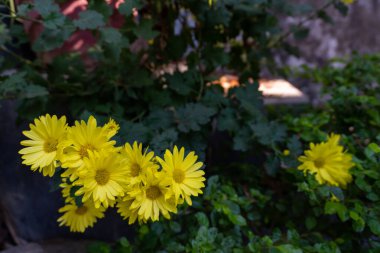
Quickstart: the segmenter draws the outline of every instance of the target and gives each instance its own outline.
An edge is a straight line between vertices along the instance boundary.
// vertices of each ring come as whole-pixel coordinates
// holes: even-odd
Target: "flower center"
[[[75,213],[79,215],[83,215],[87,212],[88,208],[85,206],[81,206],[77,208],[75,212]]]
[[[315,160],[314,161],[315,168],[316,166],[318,169],[323,167],[325,164],[325,163],[324,159],[320,158],[319,158]]]
[[[182,183],[184,181],[185,177],[185,172],[183,170],[179,169],[174,169],[173,173],[173,177],[174,181],[178,183]]]
[[[110,177],[110,173],[106,170],[104,169],[100,169],[96,171],[95,179],[98,184],[100,185],[104,185],[108,183]]]
[[[50,139],[46,141],[45,140],[44,146],[44,150],[46,153],[50,153],[56,151],[57,149],[58,140],[54,139]]]
[[[88,150],[91,150],[92,151],[96,149],[90,144],[87,144],[83,146],[82,145],[79,151],[79,154],[82,159],[85,157],[88,157]]]
[[[141,168],[138,164],[135,163],[131,165],[131,173],[130,173],[132,177],[136,177],[140,174]]]
[[[162,193],[161,193],[160,189],[156,186],[152,186],[150,187],[146,190],[146,194],[147,198],[152,199],[150,200],[154,200],[161,196]]]

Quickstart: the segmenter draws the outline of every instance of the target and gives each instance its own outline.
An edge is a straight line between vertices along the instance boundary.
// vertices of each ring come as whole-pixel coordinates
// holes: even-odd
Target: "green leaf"
[[[174,233],[178,233],[181,232],[181,226],[178,222],[172,221],[169,223],[170,228]]]
[[[372,218],[368,221],[368,225],[370,229],[375,235],[380,236],[380,223],[378,219]]]
[[[224,108],[220,113],[219,117],[218,115],[217,126],[220,131],[229,131],[229,132],[233,131],[237,131],[239,128],[236,117],[236,112],[234,109],[230,108]]]
[[[191,103],[189,103],[184,106],[178,108],[176,115],[178,127],[179,130],[186,133],[193,130],[193,131],[197,131],[201,129],[201,125],[203,125],[209,122],[211,117],[215,114],[215,110],[211,108],[205,106],[201,104]]]
[[[140,24],[132,28],[132,30],[135,34],[137,37],[142,38],[146,40],[150,40],[156,37],[160,33],[157,31],[153,30],[154,22],[152,19],[143,19],[140,23]]]
[[[378,153],[380,153],[380,147],[375,143],[370,143],[368,146],[368,148],[372,150],[373,152],[377,154]]]
[[[184,73],[176,72],[172,75],[166,75],[166,78],[168,82],[168,87],[177,92],[178,94],[183,95],[189,95],[193,89],[195,83],[199,82],[198,77],[195,72],[189,71],[188,71]]]
[[[338,202],[335,202],[329,201],[327,202],[326,202],[324,210],[325,210],[325,214],[338,214],[338,215],[341,220],[341,221],[345,221],[348,219],[347,208],[342,204]]]
[[[120,136],[125,142],[129,142],[131,144],[135,141],[142,142],[146,142],[148,138],[150,133],[150,129],[145,126],[144,124],[140,123],[135,123],[126,121],[122,121],[120,124]]]
[[[171,127],[173,123],[174,119],[173,116],[173,112],[169,111],[170,110],[159,109],[155,109],[150,112],[150,113],[145,119],[144,123],[148,126],[153,129],[167,129]]]
[[[308,230],[312,230],[317,225],[317,221],[314,217],[310,216],[309,215],[306,219],[305,223],[306,227]]]
[[[272,155],[270,155],[270,156],[265,163],[265,170],[269,176],[275,176],[280,168],[280,159],[278,157],[274,157],[274,159]]]
[[[101,26],[105,25],[103,18],[103,17],[100,13],[93,10],[85,10],[87,11],[80,12],[79,15],[79,19],[74,20],[73,22],[75,26],[82,30],[89,29],[95,29]]]
[[[233,224],[240,226],[246,226],[247,224],[246,220],[242,215],[238,214],[232,214],[228,215],[228,217]]]
[[[111,246],[108,244],[104,242],[93,242],[87,246],[87,252],[90,253],[111,253]]]
[[[42,17],[46,17],[52,13],[56,12],[60,12],[60,9],[58,5],[52,0],[35,0],[34,3],[34,8]]]
[[[249,147],[251,136],[251,134],[248,128],[243,128],[234,136],[233,141],[233,149],[237,151],[246,151],[250,148]]]
[[[48,95],[48,92],[45,87],[29,83],[27,83],[26,78],[26,72],[21,72],[14,74],[0,84],[0,98],[33,98]]]
[[[248,112],[253,115],[260,115],[263,108],[262,95],[262,94],[258,89],[258,85],[256,84],[251,84],[253,85],[248,85],[245,87],[238,88],[236,91],[236,98],[240,101],[241,105],[242,108]]]
[[[161,133],[154,136],[151,142],[152,146],[152,147],[154,150],[159,152],[164,150],[168,148],[169,147],[174,146],[178,138],[178,133],[175,129],[171,128],[165,130]]]
[[[144,2],[140,0],[128,0],[130,1],[126,1],[119,5],[118,11],[123,15],[131,15],[132,13],[133,8],[136,8],[137,10],[143,7],[144,6]]]
[[[282,244],[284,245],[277,246],[274,248],[278,250],[278,252],[285,253],[303,253],[303,251],[301,249],[297,248],[294,246],[290,244]]]
[[[116,29],[111,27],[104,27],[100,29],[100,31],[102,38],[103,41],[109,44],[118,44],[122,43],[123,37],[121,33]]]
[[[205,213],[201,212],[199,212],[195,214],[196,219],[197,218],[199,225],[207,227],[209,227],[209,221]]]
[[[33,42],[32,49],[37,52],[46,52],[61,47],[64,43],[66,39],[68,39],[75,30],[74,26],[63,26],[65,27],[59,30],[55,29],[51,29],[45,28],[38,38]]]
[[[282,141],[286,135],[286,127],[273,121],[272,121],[268,123],[264,122],[261,122],[254,124],[251,125],[251,130],[252,128],[253,133],[257,138],[260,143],[264,145],[273,145],[277,142]]]

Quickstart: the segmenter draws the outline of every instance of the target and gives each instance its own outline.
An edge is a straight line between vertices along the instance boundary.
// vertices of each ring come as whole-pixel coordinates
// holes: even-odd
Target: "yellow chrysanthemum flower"
[[[117,203],[117,208],[118,208],[117,212],[122,216],[124,220],[127,219],[128,219],[128,224],[130,225],[132,224],[139,218],[138,213],[138,206],[137,208],[131,209],[131,205],[135,199],[129,196],[127,196],[123,198],[118,200]],[[141,218],[142,218],[141,216],[139,220],[140,222],[142,221]]]
[[[110,118],[107,124],[106,123],[103,127],[105,130],[106,134],[108,138],[111,138],[117,134],[120,128],[120,126],[111,118]]]
[[[30,139],[21,141],[21,145],[25,146],[27,147],[20,150],[18,154],[22,154],[23,164],[30,165],[33,171],[39,170],[43,175],[52,177],[55,172],[57,158],[57,150],[58,144],[63,140],[67,128],[66,117],[64,116],[58,119],[56,115],[51,116],[48,114],[41,116],[37,119],[34,120],[34,124],[29,124],[31,131],[23,131],[23,134]]]
[[[196,196],[203,193],[201,189],[205,186],[204,184],[205,178],[202,176],[205,174],[203,170],[199,170],[203,166],[203,162],[196,162],[198,157],[196,156],[194,152],[190,152],[185,158],[184,155],[185,151],[183,147],[179,152],[177,147],[175,146],[172,154],[171,150],[166,150],[164,156],[164,160],[158,157],[157,158],[162,167],[164,171],[171,180],[171,184],[172,190],[175,196],[176,201],[181,203],[185,199],[188,204],[192,206],[191,196]]]
[[[141,143],[134,142],[132,147],[129,143],[126,143],[121,153],[126,159],[126,165],[128,172],[129,187],[133,187],[142,183],[145,177],[146,170],[157,171],[159,166],[152,161],[154,156],[154,152],[147,152],[147,149],[143,154],[143,149]]]
[[[98,208],[101,204],[105,207],[112,206],[115,200],[115,197],[120,197],[124,196],[126,187],[128,184],[127,170],[124,161],[119,154],[115,153],[106,154],[89,151],[88,156],[84,159],[85,165],[85,170],[81,174],[78,180],[74,182],[75,185],[82,186],[75,194],[75,195],[79,196],[83,194],[83,203],[92,197],[96,208]]]
[[[91,151],[96,151],[105,154],[116,152],[117,149],[114,146],[116,142],[110,140],[104,128],[98,127],[96,119],[92,116],[90,116],[87,123],[82,120],[81,122],[76,121],[74,126],[69,128],[67,134],[67,139],[60,144],[62,147],[63,152],[61,160],[62,164],[62,167],[68,169],[61,175],[64,177],[70,177],[71,181],[73,181],[78,177],[78,173],[83,169],[84,163],[84,159],[88,157],[88,153]]]
[[[62,226],[64,225],[70,227],[70,232],[84,232],[87,227],[92,227],[99,217],[99,219],[104,217],[105,208],[101,207],[95,208],[94,204],[90,201],[86,202],[81,206],[77,206],[74,201],[67,204],[63,207],[59,209],[59,213],[65,213],[57,220],[60,224],[58,225]]]
[[[138,209],[139,220],[144,222],[150,219],[153,221],[159,221],[159,215],[162,214],[165,218],[170,219],[170,212],[177,213],[175,201],[173,198],[167,199],[164,197],[169,189],[167,183],[165,179],[165,173],[161,172],[155,172],[147,170],[146,175],[146,179],[144,184],[140,187],[136,187],[130,190],[129,195],[133,198],[135,198],[130,207],[131,210]]]
[[[305,172],[303,173],[309,172],[315,175],[316,180],[321,184],[327,184],[333,186],[337,186],[345,188],[348,183],[352,181],[352,177],[349,171],[354,165],[351,155],[344,152],[343,147],[339,143],[340,135],[331,134],[326,142],[323,142],[318,144],[310,143],[310,150],[306,150],[304,155],[299,157],[298,159],[302,164],[297,168]]]

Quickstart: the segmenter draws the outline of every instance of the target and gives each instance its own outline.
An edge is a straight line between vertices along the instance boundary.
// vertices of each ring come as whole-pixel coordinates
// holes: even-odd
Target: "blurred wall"
[[[342,16],[338,11],[331,7],[327,11],[333,20],[334,24],[327,23],[319,19],[307,22],[306,25],[310,30],[309,36],[304,40],[296,41],[292,38],[288,38],[290,42],[299,48],[301,57],[299,58],[279,55],[277,59],[278,61],[287,65],[297,66],[301,64],[318,65],[322,64],[328,59],[335,57],[341,57],[349,54],[354,51],[361,53],[369,53],[380,52],[380,35],[379,31],[380,25],[380,0],[356,0],[356,2],[348,6],[349,9],[347,17]],[[292,0],[293,2],[301,4],[306,3],[321,7],[327,0]],[[283,22],[285,26],[289,27],[290,25],[299,23],[302,19],[298,17],[285,17]]]

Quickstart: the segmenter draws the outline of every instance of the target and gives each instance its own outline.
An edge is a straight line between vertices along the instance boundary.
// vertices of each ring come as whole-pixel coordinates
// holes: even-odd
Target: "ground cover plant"
[[[74,13],[65,13],[68,1],[35,0],[18,4],[17,10],[12,5],[3,17],[7,23],[0,26],[0,50],[8,57],[1,60],[0,98],[17,100],[19,121],[34,122],[24,133],[29,140],[22,140],[21,145],[34,148],[19,147],[24,164],[49,176],[63,187],[63,195],[67,200],[60,223],[71,227],[73,231],[84,231],[84,226],[73,223],[69,216],[90,199],[94,217],[102,218],[102,210],[117,201],[116,207],[126,207],[119,212],[128,219],[126,226],[136,220],[133,237],[124,237],[113,243],[98,242],[89,246],[88,252],[374,252],[380,247],[379,165],[380,88],[379,55],[355,55],[326,64],[323,68],[288,69],[277,66],[273,58],[274,53],[298,54],[297,49],[287,42],[287,38],[301,39],[308,35],[304,20],[315,19],[333,22],[326,12],[329,8],[335,8],[345,15],[350,1],[327,1],[320,7],[279,0],[231,1],[89,1]],[[258,90],[258,82],[262,69],[283,75],[293,76],[324,84],[324,93],[331,97],[320,107],[264,106],[262,94]],[[141,201],[146,195],[150,185],[149,176],[134,181],[130,177],[134,174],[132,161],[135,156],[147,157],[149,175],[151,171],[169,178],[161,190],[172,192],[161,199],[163,203],[173,198],[176,203],[159,211],[143,212]],[[125,173],[117,179],[122,189],[107,196],[88,187],[97,174],[80,167],[84,164],[100,171],[99,161],[111,164],[118,158],[107,160],[108,154],[125,156]],[[196,197],[174,183],[180,176],[172,172],[170,157],[190,157],[198,170],[199,166],[192,150],[205,165],[205,182],[199,169],[197,189],[202,188],[203,195]],[[62,139],[46,140],[34,135],[42,126],[45,121],[46,132],[48,122],[60,122]],[[226,90],[217,85],[220,75],[230,73],[239,75],[239,86]],[[102,146],[97,153],[79,141],[88,131],[96,132]],[[302,16],[300,23],[291,27],[281,27],[281,16]],[[49,156],[35,154],[41,151],[41,142],[47,145]],[[100,173],[97,183],[104,184],[105,174]],[[66,121],[73,125],[65,128]]]

